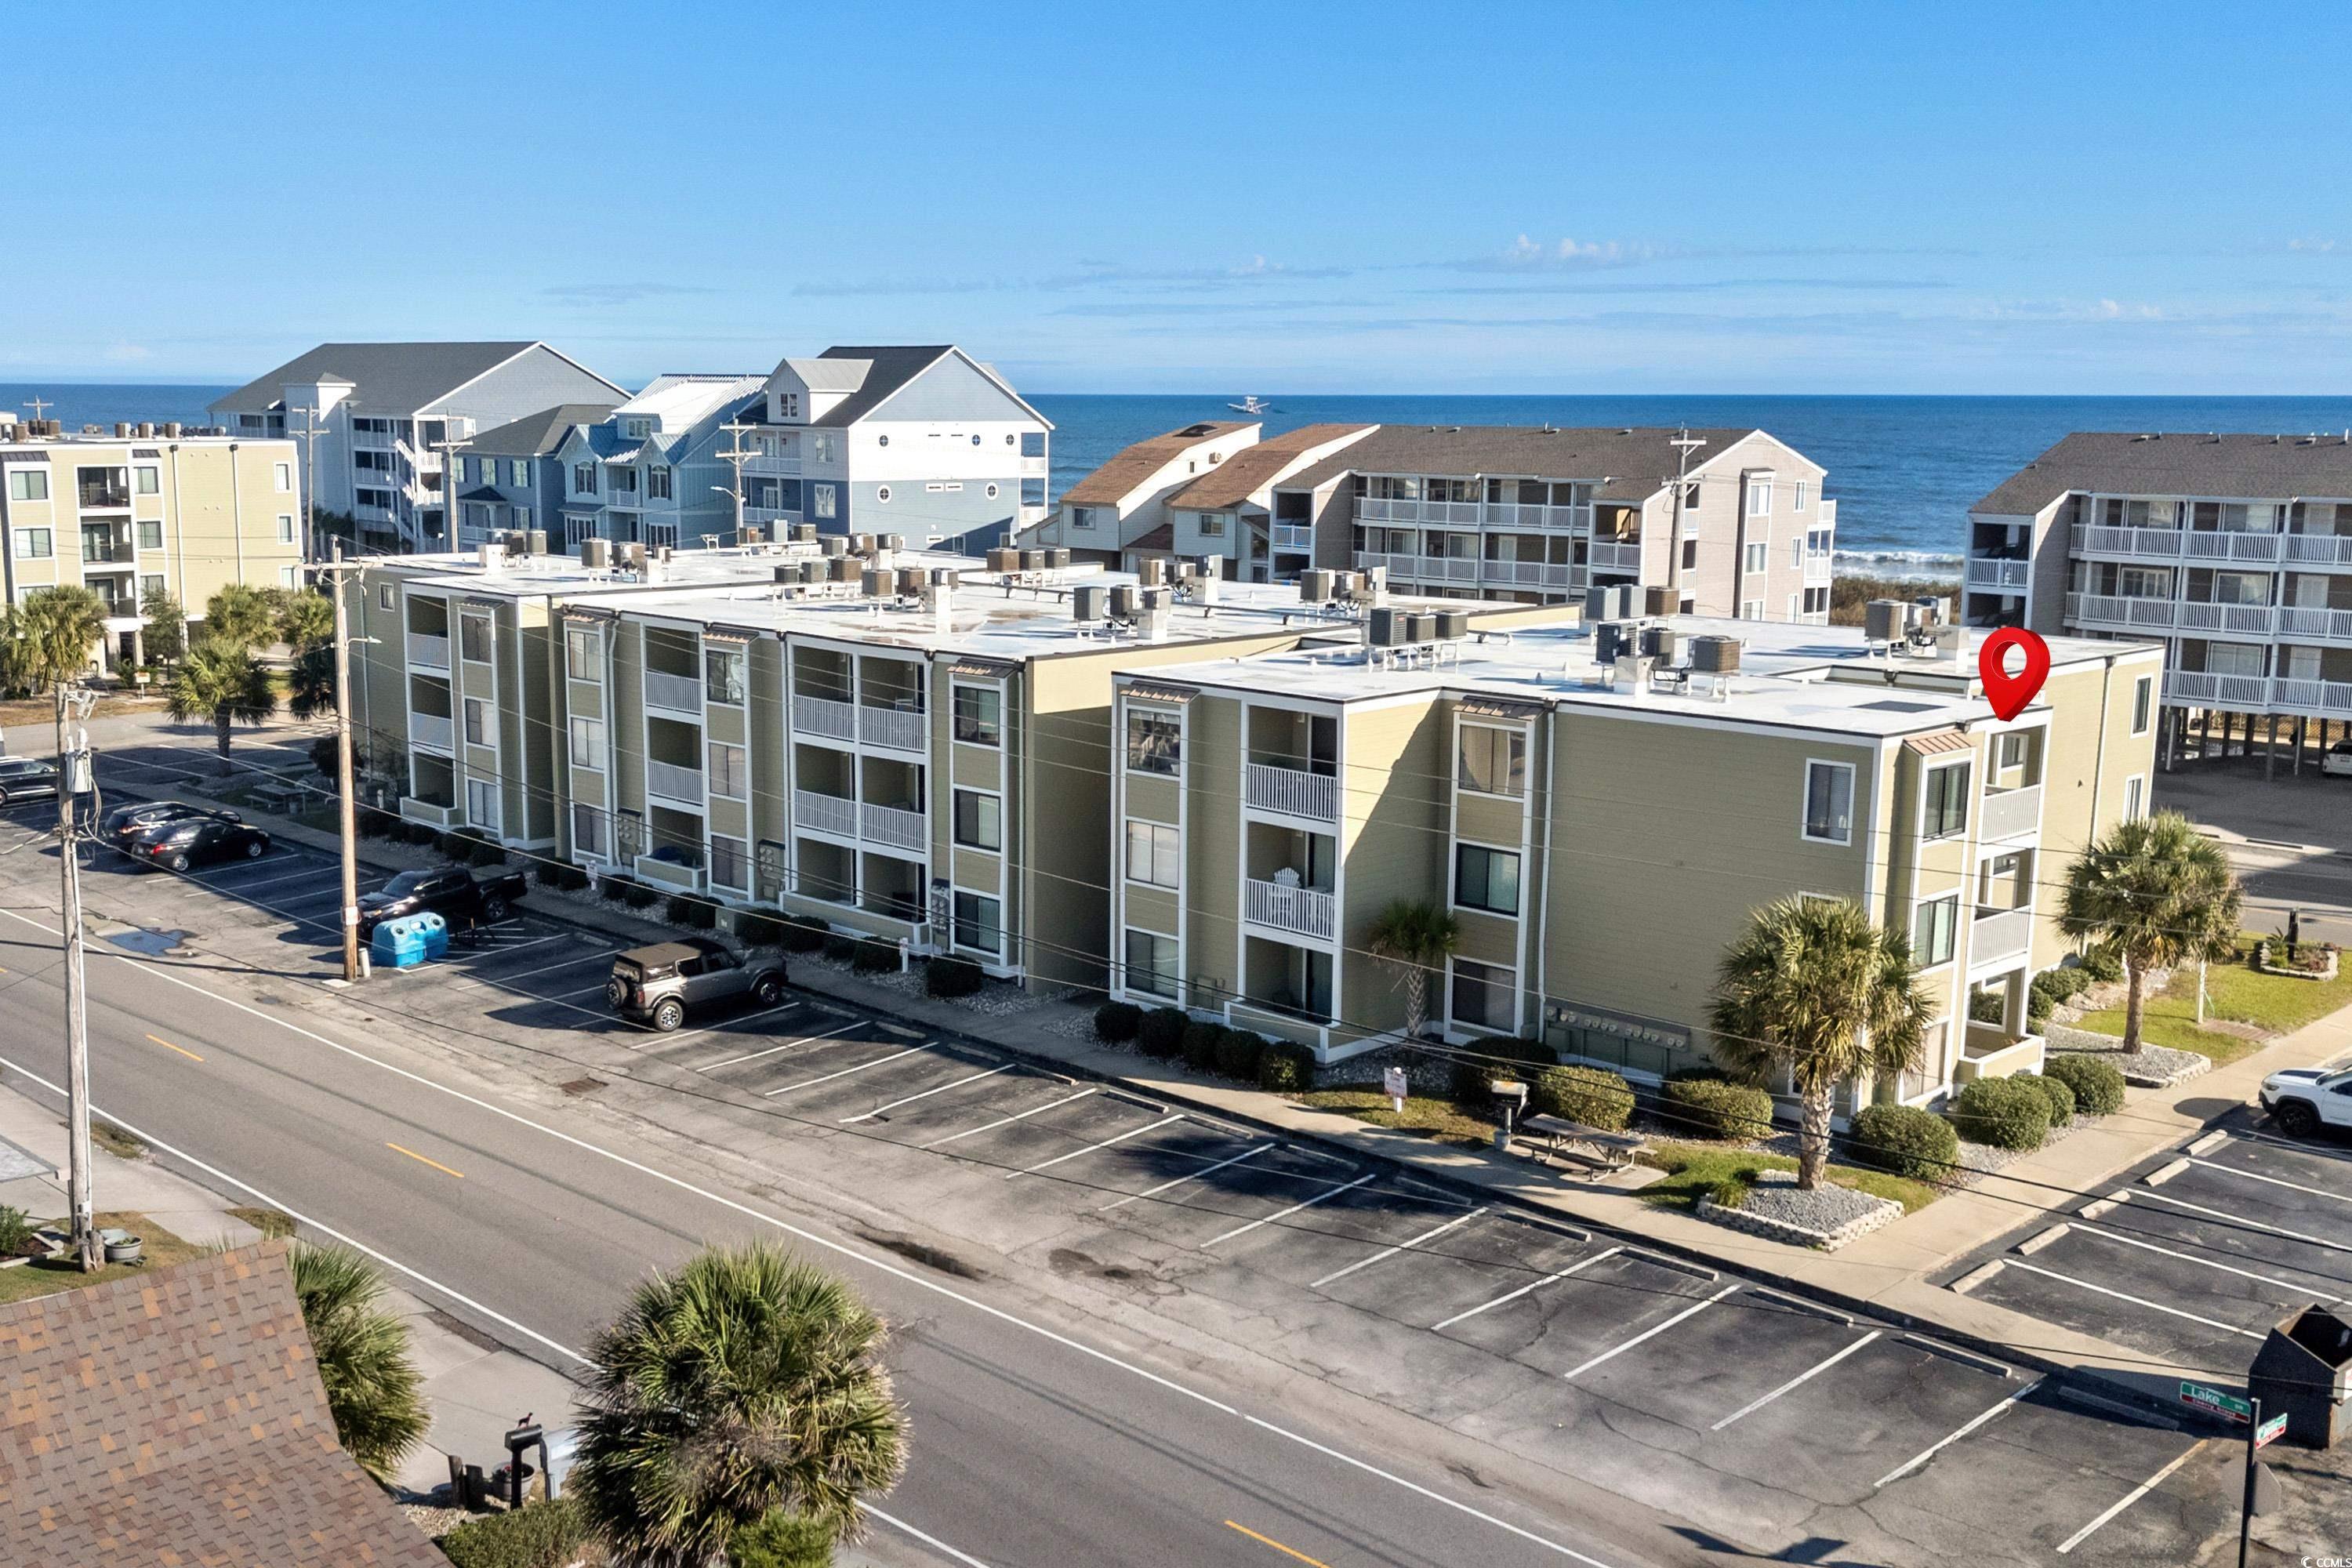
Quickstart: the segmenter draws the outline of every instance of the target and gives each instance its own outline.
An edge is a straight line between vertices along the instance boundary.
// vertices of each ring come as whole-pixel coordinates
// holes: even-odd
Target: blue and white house
[[[610,415],[618,399],[599,402],[558,405],[478,434],[452,458],[458,508],[457,546],[466,549],[510,531],[560,532],[565,474],[559,456],[565,440],[578,428],[599,424]]]
[[[551,547],[559,540],[567,552],[586,537],[688,548],[736,542],[735,470],[719,454],[730,448],[740,432],[727,427],[758,413],[766,381],[760,375],[665,374],[593,424],[575,425],[554,453],[561,479],[555,522],[548,524]]]

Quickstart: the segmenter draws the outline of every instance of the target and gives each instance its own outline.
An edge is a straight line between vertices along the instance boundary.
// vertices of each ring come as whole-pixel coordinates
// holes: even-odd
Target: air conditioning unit
[[[1099,623],[1108,617],[1110,589],[1101,584],[1082,584],[1074,589],[1071,601],[1073,620],[1082,623]]]

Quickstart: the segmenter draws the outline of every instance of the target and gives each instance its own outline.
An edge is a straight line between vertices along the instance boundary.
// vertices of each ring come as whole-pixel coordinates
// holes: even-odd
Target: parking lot
[[[800,1190],[827,1187],[893,1213],[937,1266],[1048,1276],[1215,1335],[1686,1519],[1699,1542],[1812,1540],[1869,1543],[1880,1561],[1904,1542],[1965,1540],[1978,1561],[2181,1561],[2235,1520],[2233,1451],[2169,1423],[2083,1401],[2025,1369],[1811,1303],[1615,1237],[1589,1233],[1353,1160],[794,991],[782,1005],[698,1016],[667,1036],[613,1016],[599,994],[619,941],[571,923],[548,899],[453,946],[447,959],[370,983],[366,1004],[378,1018],[541,1073],[623,1086],[630,1110],[756,1160]],[[2202,1150],[2186,1169],[2041,1246],[1975,1289],[2021,1310],[2124,1339],[2105,1315],[2126,1304],[2074,1280],[2168,1305],[2135,1330],[2253,1348],[2208,1325],[2266,1323],[2271,1291],[2343,1282],[2352,1247],[2352,1162],[2237,1134]],[[84,880],[94,912],[185,936],[184,952],[324,986],[335,977],[336,872],[331,856],[280,843],[266,858],[174,875],[100,865]],[[5,813],[27,847],[53,809],[24,805]],[[6,880],[54,877],[53,858],[0,859]]]

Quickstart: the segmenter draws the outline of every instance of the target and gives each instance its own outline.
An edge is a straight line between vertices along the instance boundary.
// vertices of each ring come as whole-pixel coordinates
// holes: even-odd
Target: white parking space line
[[[828,1082],[922,1052],[929,1047],[919,1045],[857,1066],[763,1091],[762,1097],[772,1097]]]
[[[247,868],[291,860],[301,860],[303,857],[300,852],[289,849],[273,852],[258,858],[250,858],[226,862],[213,867],[186,873],[194,879],[202,879]]]
[[[2277,1235],[2333,1251],[2352,1252],[2352,1245],[2236,1215],[2227,1211],[2199,1205],[2152,1189],[2131,1192],[2130,1196],[2133,1202],[2154,1201],[2252,1229]]]
[[[1199,1171],[1164,1182],[1145,1191],[1113,1202],[1096,1212],[1108,1212],[1129,1204],[1150,1198],[1179,1186],[1202,1180],[1217,1172],[1250,1160],[1272,1148],[1272,1144],[1257,1144],[1237,1154],[1213,1163]],[[1126,1139],[1185,1119],[1179,1113],[1146,1127],[1138,1128],[1076,1152],[1084,1153],[1121,1142]],[[1077,1155],[1071,1153],[1045,1163],[1049,1165]],[[1031,1169],[1045,1169],[1042,1165]]]
[[[1526,1296],[1545,1286],[1569,1277],[1586,1268],[1602,1261],[1623,1251],[1622,1247],[1612,1247],[1591,1257],[1581,1259],[1569,1267],[1434,1324],[1430,1331],[1437,1331]]]
[[[1875,1482],[1872,1490],[1880,1489],[1924,1467],[1936,1454],[1964,1438],[2021,1401],[2039,1386],[2041,1379],[2036,1378]]]
[[[1003,1179],[1009,1181],[1022,1175],[1038,1173],[1089,1153],[1111,1147],[1127,1140],[1183,1120],[1181,1114],[1171,1114],[1158,1121],[1140,1126],[1018,1171],[1007,1173]],[[1182,1179],[1170,1185],[1180,1184],[1181,1180],[1193,1180],[1196,1176]]]
[[[756,1051],[741,1054],[695,1070],[707,1073],[745,1062],[760,1059],[794,1047],[840,1036],[859,1026],[858,1023],[853,1022],[832,1030],[812,1036],[791,1037],[777,1045]]]
[[[1089,1088],[1016,1114],[1003,1117],[975,1127],[918,1146],[923,1150],[932,1149],[1010,1124],[1086,1098],[1099,1092],[1097,1089]]]
[[[641,1044],[625,1047],[634,1051],[672,1046],[700,1035],[720,1030],[734,1030],[746,1024],[800,1007],[803,1003],[795,999],[740,1017],[677,1033],[656,1036]]]
[[[1741,1289],[1740,1284],[1727,1286],[1642,1333],[1594,1356],[1563,1375],[1563,1380],[1570,1380],[1693,1317]]]
[[[1006,1063],[929,1089],[887,1102],[860,1115],[838,1119],[837,1124],[849,1125],[880,1117],[888,1111],[1013,1069],[1015,1064]]]
[[[1487,1212],[1486,1205],[1482,1205],[1452,1220],[1444,1222],[1405,1241],[1390,1247],[1310,1283],[1308,1289],[1318,1289],[1399,1254],[1417,1247],[1470,1221]]]
[[[583,963],[596,962],[609,958],[615,950],[604,948],[527,971],[519,974],[482,977],[487,984],[511,985],[540,975],[575,966]],[[588,989],[602,990],[604,985],[600,984]]]
[[[2352,1195],[2239,1169],[2200,1158],[2191,1157],[2189,1163],[2245,1179],[2279,1186],[2347,1204],[2352,1204]]]
[[[2057,1555],[2067,1554],[2086,1539],[2162,1483],[2197,1454],[2204,1445],[2204,1439],[2200,1439],[2123,1498],[2095,1518],[2056,1549]]]
[[[2020,1269],[2100,1294],[2240,1336],[2259,1341],[2265,1338],[2265,1334],[2242,1329],[2176,1308],[2072,1277],[2012,1258],[2002,1259],[2007,1268]]]
[[[2336,1162],[2352,1163],[2352,1154],[2313,1143],[2295,1141],[2256,1131],[2249,1130],[2230,1134],[2234,1141],[2262,1142],[2286,1149],[2294,1152]]]
[[[316,877],[331,868],[311,867],[302,870],[254,882],[232,885],[223,884],[210,884],[219,890],[234,896],[288,882],[304,880]]]
[[[2316,1295],[2322,1301],[2343,1302],[2347,1298],[2168,1247],[2076,1219],[2068,1222],[2072,1229],[2216,1270],[2278,1287],[2292,1295]]]
[[[1855,1353],[1882,1336],[1883,1331],[1874,1330],[1791,1379],[1714,1424],[1709,1431],[1720,1431],[1797,1388]]]
[[[1201,1244],[1204,1250],[1265,1226],[1275,1223],[1377,1179],[1378,1173],[1371,1173],[1347,1183],[1331,1186],[1327,1190],[1274,1214],[1247,1223]]]

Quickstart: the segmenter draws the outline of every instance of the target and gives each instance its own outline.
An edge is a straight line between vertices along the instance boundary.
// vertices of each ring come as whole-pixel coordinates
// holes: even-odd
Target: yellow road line
[[[463,1173],[397,1143],[387,1142],[385,1146],[455,1178],[463,1179]]]
[[[1311,1564],[1311,1568],[1330,1568],[1328,1564],[1307,1555],[1233,1521],[1223,1521],[1226,1526],[1302,1563]]]
[[[192,1060],[201,1063],[205,1060],[203,1057],[179,1047],[151,1033],[146,1036],[149,1040],[184,1056]]]

